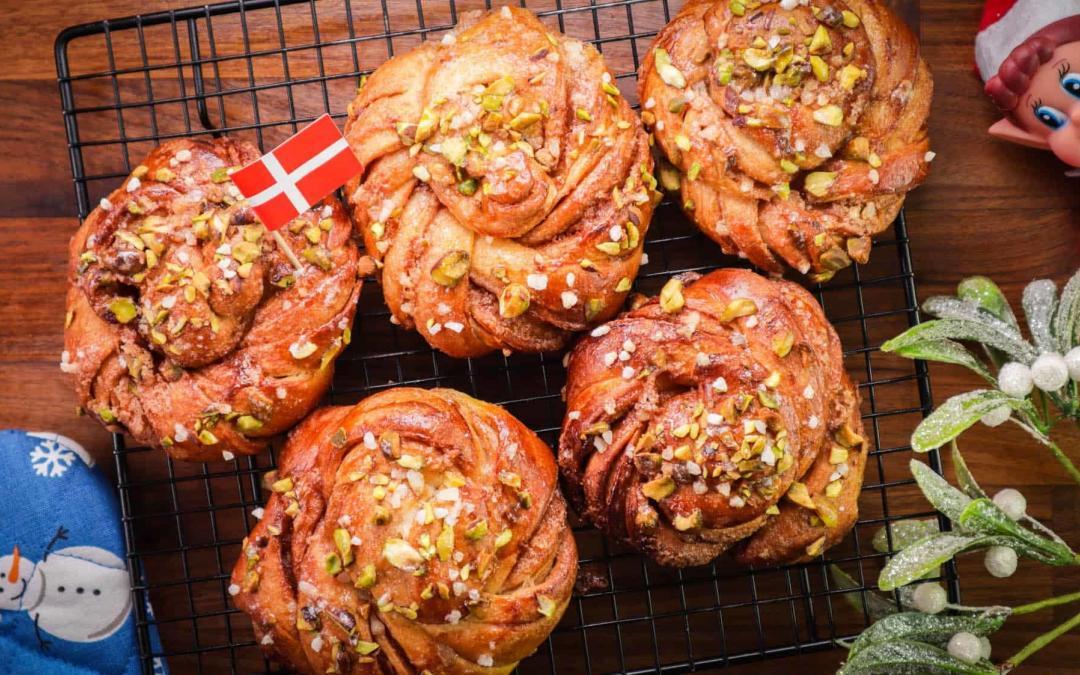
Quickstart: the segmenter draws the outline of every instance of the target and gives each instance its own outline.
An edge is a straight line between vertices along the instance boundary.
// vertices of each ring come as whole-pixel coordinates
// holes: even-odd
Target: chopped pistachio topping
[[[818,81],[823,82],[828,82],[830,75],[830,69],[827,63],[820,57],[816,55],[812,55],[809,59],[812,71]]]
[[[241,415],[235,419],[235,424],[239,431],[243,433],[249,433],[257,431],[263,427],[263,422],[251,415]]]
[[[137,308],[131,298],[125,297],[118,297],[109,303],[109,310],[120,324],[126,324],[133,320],[138,314]]]
[[[843,487],[843,483],[842,478],[829,483],[826,487],[825,491],[825,495],[830,498],[835,498],[839,496]],[[835,524],[829,525],[834,527]],[[827,520],[825,524],[829,524]]]
[[[852,29],[857,28],[860,24],[860,19],[855,13],[849,10],[842,10],[842,20],[845,27]]]
[[[472,541],[476,541],[484,537],[488,534],[488,524],[486,519],[482,519],[466,530],[465,534],[468,539]]]
[[[843,111],[839,106],[830,104],[814,111],[812,116],[814,120],[822,124],[835,127],[839,126],[843,123],[844,117]]]
[[[363,640],[358,640],[355,648],[358,653],[364,656],[370,655],[380,648],[377,643]]]
[[[504,287],[499,297],[499,311],[501,316],[508,319],[515,318],[522,315],[529,307],[531,297],[529,289],[520,283],[512,283]]]
[[[839,72],[837,77],[841,87],[848,91],[852,91],[860,79],[867,77],[867,71],[850,64],[846,64]]]
[[[816,197],[825,197],[830,187],[835,183],[837,176],[837,172],[812,172],[806,176],[804,186],[807,192]]]
[[[360,573],[354,580],[354,586],[357,588],[369,588],[374,585],[377,579],[377,573],[374,564],[369,563],[363,567]]]
[[[786,494],[791,501],[799,505],[812,510],[815,509],[815,505],[805,484],[797,481],[791,484]]]
[[[864,443],[864,438],[855,431],[849,423],[845,423],[836,434],[836,440],[845,447],[849,448]]]
[[[676,278],[671,278],[664,286],[661,291],[659,298],[659,302],[662,310],[667,313],[675,313],[681,310],[685,304],[685,299],[682,292],[683,286],[682,281]]]
[[[831,449],[829,459],[829,463],[834,465],[841,464],[847,461],[849,456],[848,450],[840,446],[833,446]]]
[[[691,166],[687,173],[687,178],[691,181],[695,181],[701,173],[702,167],[699,162],[694,161]]]
[[[785,332],[775,337],[772,342],[772,347],[775,354],[782,358],[787,356],[793,346],[794,340],[794,334],[790,331],[785,331]]]
[[[454,545],[455,537],[453,527],[444,523],[443,527],[436,540],[436,549],[440,560],[444,562],[448,561],[454,550]]]
[[[832,49],[832,42],[828,32],[824,25],[819,24],[811,40],[809,47],[809,53],[815,55],[829,53]]]
[[[676,515],[673,520],[673,524],[676,530],[681,531],[686,531],[700,528],[703,524],[703,515],[701,509],[694,509],[694,511],[687,515]]]
[[[742,56],[743,61],[754,70],[762,72],[772,69],[776,62],[775,56],[766,48],[748,48],[743,51]]]
[[[423,558],[420,553],[414,547],[404,540],[399,538],[390,538],[385,541],[383,548],[383,557],[393,566],[404,571],[413,572],[423,564]]]
[[[681,150],[685,152],[690,150],[692,148],[690,138],[683,134],[678,134],[675,138],[675,143],[677,147]]]
[[[336,553],[331,553],[326,556],[324,563],[324,568],[327,573],[333,576],[340,574],[343,569],[341,557]]]
[[[536,599],[538,607],[538,612],[545,617],[552,617],[557,607],[556,601],[551,597],[541,594],[537,594]]]
[[[294,489],[294,481],[290,476],[276,481],[271,485],[271,490],[276,493],[283,493],[291,491]]]
[[[681,89],[686,86],[686,80],[682,72],[672,64],[670,56],[666,50],[658,48],[654,50],[654,64],[658,74],[663,81],[670,86]]]
[[[470,255],[464,250],[454,250],[445,254],[431,270],[431,278],[440,285],[453,288],[468,272],[470,263]]]
[[[645,496],[657,502],[661,501],[673,493],[675,489],[675,484],[673,479],[668,476],[661,476],[642,485],[641,490]]]
[[[625,292],[630,290],[631,286],[631,280],[627,277],[622,277],[617,284],[615,288],[615,292]]]
[[[728,303],[720,317],[721,322],[726,323],[738,318],[752,315],[757,312],[757,305],[752,299],[746,298],[735,298]]]
[[[334,542],[342,563],[345,567],[349,565],[353,562],[353,553],[352,549],[351,536],[347,529],[341,528],[336,528],[333,533]]]
[[[512,538],[513,534],[510,529],[504,529],[496,538],[494,542],[494,547],[497,549],[501,548],[509,544]]]

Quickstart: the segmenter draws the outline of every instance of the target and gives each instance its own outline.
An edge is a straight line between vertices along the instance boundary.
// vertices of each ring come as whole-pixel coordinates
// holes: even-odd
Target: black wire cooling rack
[[[864,419],[874,441],[860,503],[861,519],[845,542],[811,564],[746,571],[723,559],[705,568],[665,569],[610,543],[589,526],[575,526],[581,561],[575,598],[549,642],[520,665],[520,672],[677,672],[823,648],[859,632],[871,619],[859,604],[872,589],[885,556],[870,545],[874,533],[891,520],[933,516],[913,486],[907,469],[909,432],[931,408],[926,366],[880,353],[878,344],[918,321],[915,287],[903,217],[874,246],[871,264],[847,269],[826,285],[812,288],[841,336],[847,368],[860,384]],[[394,54],[441,35],[466,10],[485,7],[484,0],[384,0],[380,2],[259,0],[218,4],[76,26],[62,32],[55,45],[63,113],[80,219],[162,139],[224,132],[252,140],[267,150],[325,111],[341,118],[362,76]],[[249,621],[228,601],[228,573],[264,496],[259,478],[274,465],[274,454],[211,464],[182,464],[145,448],[128,448],[117,435],[114,450],[143,667],[149,673],[155,658],[165,657],[174,672],[252,672],[271,668],[255,645]],[[418,336],[392,326],[376,282],[365,284],[352,343],[339,360],[328,403],[349,404],[374,391],[397,385],[452,387],[504,406],[554,446],[564,409],[559,395],[565,379],[561,353],[457,360],[432,351]],[[595,44],[607,60],[624,95],[634,103],[638,59],[678,6],[665,0],[528,0],[525,4],[553,28]],[[659,207],[646,241],[647,259],[636,289],[653,294],[671,273],[736,264],[697,232],[671,203]],[[959,586],[950,566],[944,574],[954,600]],[[162,635],[160,648],[151,641],[152,626]],[[850,578],[839,585],[832,565]]]

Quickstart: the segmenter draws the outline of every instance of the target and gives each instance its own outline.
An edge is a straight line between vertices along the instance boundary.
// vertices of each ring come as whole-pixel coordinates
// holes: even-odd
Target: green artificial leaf
[[[973,499],[986,498],[987,495],[978,484],[969,469],[954,440],[951,443],[951,454],[953,461],[954,469],[957,475],[957,482],[960,488],[965,494]]]
[[[878,586],[882,591],[890,591],[923,577],[955,556],[967,550],[1005,543],[1006,538],[975,534],[943,532],[925,538],[913,544],[896,554],[887,564],[879,575]]]
[[[982,276],[973,276],[965,279],[958,284],[957,293],[959,298],[973,303],[1014,328],[1018,329],[1018,323],[1008,301],[997,285],[989,278]]]
[[[890,351],[907,358],[938,362],[965,366],[974,371],[992,384],[996,384],[996,379],[981,361],[977,358],[963,345],[952,340],[942,339],[922,341],[895,346],[892,339],[881,346],[884,351]]]
[[[897,552],[926,537],[939,532],[940,528],[937,520],[931,519],[906,519],[891,523],[877,531],[872,540],[873,548],[880,553]],[[892,547],[890,550],[888,534],[891,534]]]
[[[952,486],[941,476],[925,463],[912,459],[909,464],[913,476],[927,500],[939,511],[954,522],[959,520],[965,509],[971,501],[971,498]]]
[[[1062,542],[1044,537],[1020,525],[989,499],[983,498],[971,501],[956,520],[965,529],[973,532],[1004,537],[1008,540],[1006,544],[1019,554],[1036,559],[1047,564],[1061,566],[1073,564],[1075,560],[1075,553]]]
[[[1052,333],[1052,321],[1057,305],[1057,288],[1055,283],[1048,279],[1032,281],[1025,287],[1022,297],[1022,304],[1027,321],[1028,327],[1036,346],[1040,352],[1054,351],[1058,348]]]
[[[1031,405],[1027,400],[1011,397],[998,390],[976,390],[952,397],[934,411],[919,424],[912,436],[911,441],[913,449],[918,452],[925,452],[938,448],[952,440],[979,420],[985,415],[1003,405],[1008,405],[1014,409],[1027,413],[1032,412]]]
[[[978,342],[995,348],[1005,353],[1013,360],[1028,364],[1032,363],[1037,355],[1035,350],[1031,345],[1011,331],[1002,332],[992,327],[985,321],[975,321],[968,319],[945,318],[925,322],[909,329],[900,335],[882,344],[882,351],[897,351],[910,345],[922,342],[946,340],[957,340]],[[997,326],[1006,325],[998,321]],[[988,321],[997,321],[992,318]]]
[[[994,613],[962,614],[957,615],[937,614],[927,614],[920,612],[910,612],[894,613],[878,621],[862,633],[852,644],[849,652],[853,656],[872,644],[899,640],[908,640],[940,646],[945,646],[951,637],[958,632],[968,632],[980,637],[991,635],[1001,628],[1008,615],[1007,611]]]
[[[1080,342],[1080,271],[1079,269],[1067,283],[1062,291],[1059,304],[1053,322],[1053,332],[1058,344],[1058,350],[1063,354],[1069,351]]]
[[[842,594],[844,599],[858,611],[867,615],[874,621],[898,612],[896,603],[866,588],[836,564],[830,564],[829,569],[835,586],[840,589],[852,591]]]
[[[887,642],[878,642],[866,647],[842,665],[837,675],[905,675],[909,674],[932,675],[998,675],[999,671],[991,663],[984,661],[971,664],[951,656],[943,649],[926,643],[908,640],[894,640]]]

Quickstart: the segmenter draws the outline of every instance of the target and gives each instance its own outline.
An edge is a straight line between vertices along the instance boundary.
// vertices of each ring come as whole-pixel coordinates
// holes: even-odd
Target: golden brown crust
[[[662,294],[583,337],[570,355],[566,390],[567,414],[560,439],[559,462],[573,503],[604,532],[639,548],[662,564],[682,566],[705,564],[733,546],[738,560],[749,565],[805,561],[840,540],[854,524],[866,454],[856,389],[846,374],[838,338],[813,297],[801,287],[787,281],[771,281],[746,270],[724,268],[683,286],[679,278],[670,281]]]
[[[315,406],[330,384],[334,359],[347,342],[361,284],[357,277],[357,250],[346,213],[337,200],[330,197],[280,230],[292,249],[305,261],[297,272],[228,178],[227,171],[260,157],[255,146],[222,137],[211,141],[177,140],[159,145],[122,185],[93,210],[71,240],[63,370],[72,374],[81,406],[111,430],[128,432],[137,442],[163,448],[176,459],[206,461],[261,451],[270,437],[288,429]]]
[[[926,126],[933,86],[930,71],[918,52],[918,42],[903,22],[878,0],[827,0],[786,10],[778,3],[748,3],[740,16],[726,0],[691,0],[662,31],[641,66],[639,87],[644,119],[674,168],[664,187],[681,183],[683,208],[726,253],[741,255],[766,272],[781,273],[784,263],[823,282],[848,264],[867,261],[872,237],[887,227],[897,215],[906,194],[926,177],[930,157]]]
[[[350,106],[345,135],[367,171],[346,186],[346,195],[369,252],[381,261],[383,290],[395,322],[418,330],[432,346],[455,357],[477,356],[495,350],[540,351],[560,348],[571,334],[615,315],[636,275],[656,193],[646,134],[593,47],[549,31],[531,13],[514,7],[486,13],[470,13],[442,42],[432,41],[377,68]]]
[[[237,605],[252,617],[256,635],[266,652],[301,673],[509,673],[517,662],[534,651],[557,624],[572,595],[577,559],[551,451],[536,435],[502,409],[451,390],[398,388],[372,395],[354,407],[321,408],[293,431],[283,453],[263,516],[244,543],[244,551],[233,570],[231,591]]]

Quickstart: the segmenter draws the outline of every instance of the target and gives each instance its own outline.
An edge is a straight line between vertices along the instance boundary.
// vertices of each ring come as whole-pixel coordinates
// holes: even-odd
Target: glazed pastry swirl
[[[205,461],[260,451],[271,436],[287,430],[313,407],[330,384],[334,359],[347,343],[361,284],[357,277],[358,253],[344,209],[332,198],[304,213],[281,231],[301,260],[301,269],[295,269],[231,183],[228,172],[260,157],[256,147],[223,137],[209,142],[181,140],[161,144],[88,216],[71,241],[63,370],[72,374],[82,407],[112,430],[129,432],[138,442],[163,448],[176,459]]]
[[[898,214],[906,193],[925,179],[930,159],[926,126],[933,86],[930,72],[918,52],[918,42],[901,20],[877,0],[828,0],[806,3],[691,0],[661,32],[641,67],[640,88],[644,119],[676,172],[661,174],[666,189],[681,187],[684,211],[727,253],[743,256],[765,272],[781,273],[784,263],[821,282],[852,263],[868,261],[872,236],[886,228]]]
[[[768,280],[744,269],[718,270],[686,286],[672,278],[659,296],[594,331],[574,348],[569,360],[566,392],[567,414],[560,441],[559,460],[572,500],[600,529],[635,546],[662,564],[683,566],[705,564],[730,547],[744,564],[773,564],[807,560],[839,541],[855,522],[866,453],[857,392],[845,372],[838,339],[813,297],[795,283]]]
[[[532,432],[500,408],[450,390],[398,388],[373,395],[354,407],[327,408],[316,412],[294,431],[283,452],[263,516],[248,538],[231,576],[236,604],[251,616],[259,642],[269,654],[301,673],[506,673],[540,645],[560,619],[573,589],[577,559],[551,452]]]
[[[560,348],[571,334],[615,315],[636,275],[656,193],[647,136],[593,47],[551,32],[526,10],[504,7],[501,11],[466,14],[460,24],[440,42],[430,42],[385,64],[371,75],[350,107],[345,134],[367,171],[346,186],[346,195],[369,251],[381,261],[383,293],[397,323],[417,330],[436,348],[456,357],[476,356],[495,350],[539,351]]]

